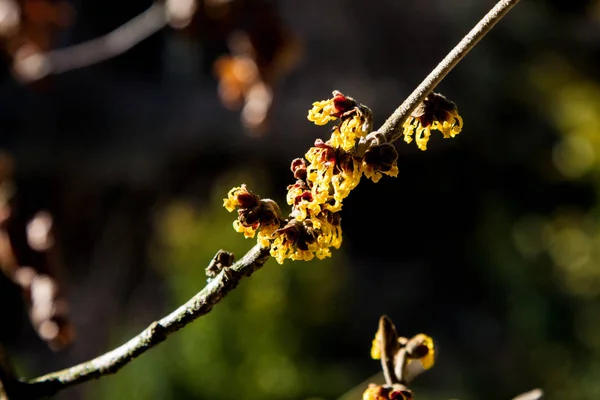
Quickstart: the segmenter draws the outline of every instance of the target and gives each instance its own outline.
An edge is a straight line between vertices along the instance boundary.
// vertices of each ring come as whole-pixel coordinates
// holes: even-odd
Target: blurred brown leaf
[[[0,270],[22,290],[23,298],[27,307],[32,325],[40,337],[47,342],[51,349],[58,350],[69,344],[74,338],[74,330],[68,319],[68,303],[63,295],[57,276],[61,268],[54,240],[54,229],[52,216],[47,211],[38,211],[33,216],[23,215],[18,212],[18,199],[10,178],[14,166],[9,156],[2,154],[0,158]]]
[[[192,0],[166,0],[167,8],[172,26],[181,29],[183,33],[201,42],[205,47],[219,52],[213,64],[213,71],[219,82],[219,96],[226,107],[233,110],[241,110],[241,121],[251,134],[260,135],[267,131],[273,98],[274,87],[281,78],[287,74],[300,57],[301,47],[297,38],[292,34],[278,14],[275,2],[262,0],[200,0],[196,3]],[[195,11],[192,19],[188,14]]]
[[[44,69],[44,53],[52,49],[57,34],[71,24],[74,18],[74,9],[64,0],[0,0],[0,42],[4,50],[13,63],[13,72],[17,78],[27,81],[33,80],[37,76],[44,74],[39,72]]]

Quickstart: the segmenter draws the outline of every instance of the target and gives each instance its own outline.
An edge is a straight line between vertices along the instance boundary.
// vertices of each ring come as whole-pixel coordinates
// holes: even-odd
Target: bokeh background
[[[325,261],[276,263],[272,260],[205,316],[113,375],[60,393],[57,399],[359,399],[367,381],[378,380],[379,362],[369,359],[370,346],[380,314],[389,314],[401,334],[429,333],[438,343],[437,365],[411,385],[418,399],[508,399],[535,387],[543,387],[549,399],[592,399],[600,397],[600,207],[600,2],[596,0],[524,0],[468,55],[437,89],[456,103],[465,122],[463,132],[452,141],[433,135],[426,153],[399,141],[399,177],[361,183],[345,202],[343,213],[344,246]],[[14,71],[20,56],[5,42],[0,81],[0,147],[8,173],[1,178],[12,185],[10,208],[20,229],[41,210],[52,216],[54,236],[52,274],[69,304],[68,318],[76,333],[70,346],[54,352],[32,327],[19,285],[0,273],[0,338],[25,378],[77,364],[115,347],[195,294],[205,283],[204,267],[220,247],[240,256],[254,244],[232,230],[232,216],[221,207],[228,189],[246,182],[253,191],[285,204],[286,185],[293,182],[288,163],[329,132],[306,121],[307,108],[336,89],[372,107],[377,127],[495,2],[467,0],[376,1],[338,0],[312,1],[200,1],[189,25],[168,26],[125,53],[92,66],[30,82]],[[63,2],[70,16],[46,31],[36,51],[63,47],[105,34],[149,8],[149,0]]]

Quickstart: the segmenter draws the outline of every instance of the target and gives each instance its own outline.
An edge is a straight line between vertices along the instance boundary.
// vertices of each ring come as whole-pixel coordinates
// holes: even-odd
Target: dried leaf
[[[54,350],[58,350],[69,344],[74,339],[74,330],[68,318],[68,303],[63,294],[57,277],[60,267],[54,241],[54,229],[52,216],[47,211],[38,211],[30,218],[25,218],[16,211],[18,199],[14,194],[10,180],[12,164],[8,158],[0,156],[0,270],[17,285],[21,288],[32,325],[40,337]]]

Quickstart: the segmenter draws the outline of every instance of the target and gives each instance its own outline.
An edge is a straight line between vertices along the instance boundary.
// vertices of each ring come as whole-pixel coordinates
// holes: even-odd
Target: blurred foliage
[[[514,340],[519,341],[526,355],[523,360],[551,398],[590,399],[600,397],[600,381],[596,378],[600,372],[600,297],[600,209],[596,199],[600,193],[600,128],[600,87],[597,82],[582,74],[567,60],[556,54],[546,54],[530,65],[530,78],[534,88],[532,102],[557,131],[558,137],[546,161],[544,178],[558,186],[565,182],[592,188],[594,200],[591,206],[585,202],[556,198],[554,206],[544,214],[535,209],[523,214],[515,213],[499,200],[492,203],[484,225],[482,237],[490,248],[493,277],[499,280],[511,306],[508,319]]]

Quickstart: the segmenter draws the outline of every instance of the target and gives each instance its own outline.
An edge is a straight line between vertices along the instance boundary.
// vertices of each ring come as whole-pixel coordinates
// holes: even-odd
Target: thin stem
[[[389,317],[385,316],[380,317],[378,332],[378,336],[380,341],[379,345],[381,353],[381,364],[385,380],[387,385],[391,386],[394,384],[400,383],[397,378],[394,372],[394,355],[398,349],[398,336],[394,325]]]
[[[395,375],[398,380],[400,384],[407,385],[406,376],[406,369],[408,362],[407,352],[406,348],[401,348],[397,353],[395,359]]]
[[[392,142],[398,139],[401,135],[401,128],[403,123],[414,110],[433,90],[442,80],[462,59],[493,27],[500,20],[520,1],[518,0],[500,0],[479,22],[449,53],[425,79],[382,125],[379,131],[385,135],[387,141]]]
[[[163,341],[170,335],[207,313],[238,285],[239,281],[261,268],[269,258],[269,249],[255,245],[244,257],[230,267],[226,267],[199,292],[187,302],[171,313],[158,321],[154,322],[139,334],[121,346],[98,357],[67,369],[45,375],[26,382],[21,382],[19,397],[29,399],[50,396],[63,389],[116,372],[131,361]]]
[[[34,59],[27,58],[22,61],[23,65],[15,65],[21,79],[28,81],[34,81],[52,74],[58,74],[90,66],[115,57],[127,51],[167,25],[168,21],[165,6],[160,3],[156,2],[143,12],[119,27],[103,36],[81,43],[60,49],[54,50],[44,54],[36,55]]]
[[[541,400],[543,397],[543,391],[540,389],[534,389],[530,391],[517,396],[517,397],[513,398],[513,400]]]

